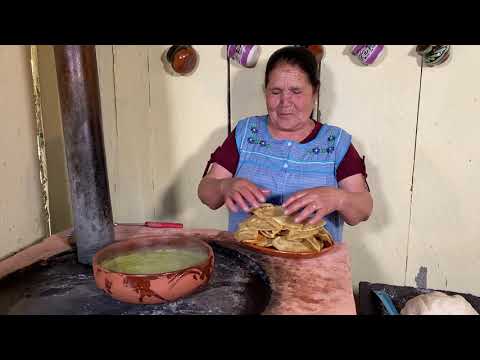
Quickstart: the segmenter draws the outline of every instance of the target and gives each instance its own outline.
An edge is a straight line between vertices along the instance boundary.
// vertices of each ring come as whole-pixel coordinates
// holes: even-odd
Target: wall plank
[[[150,219],[182,221],[189,227],[226,227],[226,216],[222,211],[212,212],[197,199],[197,189],[204,167],[210,155],[226,135],[227,114],[226,99],[226,60],[220,56],[221,46],[194,46],[199,54],[199,68],[190,76],[177,76],[169,72],[162,59],[169,46],[113,46],[113,56],[105,49],[99,49],[98,53],[102,91],[102,103],[106,148],[113,208],[115,220],[119,222],[145,221]]]
[[[391,284],[403,285],[405,274],[411,192],[410,191],[420,73],[416,60],[410,54],[413,46],[387,46],[384,59],[373,66],[366,67],[358,64],[348,55],[350,47],[344,45],[336,46],[327,45],[321,76],[320,110],[322,114],[322,121],[340,126],[352,134],[354,144],[361,156],[365,154],[368,177],[368,181],[374,201],[374,211],[369,221],[353,227],[345,226],[345,238],[351,249],[353,280],[356,289],[359,281],[384,282]]]
[[[0,245],[0,259],[4,258],[21,249],[28,246],[44,237],[47,231],[42,208],[42,198],[40,182],[35,122],[33,114],[32,76],[30,64],[30,53],[29,46],[0,46],[0,107],[2,115],[2,130],[0,134]]]
[[[112,45],[96,45],[97,64],[101,102],[102,123],[103,127],[104,143],[106,158],[110,193],[111,197],[113,217],[115,217],[119,197],[117,196],[118,174],[118,136],[117,115],[115,97],[115,72],[114,55],[115,47]]]
[[[54,54],[52,46],[43,45],[38,47],[38,53],[42,109],[45,138],[45,142],[47,162],[49,197],[52,229],[52,233],[56,233],[64,230],[72,225],[72,218],[67,168],[66,164],[62,122]]]
[[[117,194],[121,194],[121,201],[117,202],[115,208],[115,219],[121,221],[127,219],[134,221],[153,218],[151,160],[153,155],[150,144],[152,133],[148,115],[148,83],[149,79],[147,59],[148,48],[140,46],[114,46],[113,56],[115,79],[115,104],[117,111],[115,135],[118,146],[115,150],[108,149],[116,153],[113,166],[118,169],[118,177],[114,177],[113,184],[116,202]],[[108,135],[112,134],[112,130],[108,129]]]
[[[451,61],[434,68],[424,68],[423,73],[415,169],[411,232],[408,256],[407,284],[412,285],[422,282],[422,266],[426,272],[425,278],[427,287],[480,294],[480,284],[478,280],[480,265],[480,229],[476,226],[480,212],[480,189],[478,185],[480,181],[480,153],[478,149],[478,121],[480,117],[480,74],[477,70],[477,59],[480,54],[480,46],[460,46],[454,45],[452,49]]]

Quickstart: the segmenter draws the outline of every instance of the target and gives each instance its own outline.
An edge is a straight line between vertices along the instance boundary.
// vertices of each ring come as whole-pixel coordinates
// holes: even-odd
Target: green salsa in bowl
[[[107,294],[118,300],[131,303],[155,304],[165,302],[173,301],[197,291],[208,283],[213,270],[214,260],[213,249],[204,241],[180,234],[174,235],[145,236],[111,244],[97,252],[93,261],[94,276],[98,288],[102,289]]]

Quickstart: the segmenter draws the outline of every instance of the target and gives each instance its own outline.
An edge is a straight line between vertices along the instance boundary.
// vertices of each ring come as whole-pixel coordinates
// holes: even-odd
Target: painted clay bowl
[[[214,256],[212,248],[204,241],[181,236],[145,236],[108,245],[96,253],[93,260],[93,270],[97,287],[112,297],[123,302],[139,304],[157,304],[173,301],[191,294],[207,284],[212,274],[214,262]],[[175,271],[145,274],[118,272],[109,270],[103,266],[105,261],[112,259],[121,255],[130,254],[137,251],[150,250],[155,249],[183,249],[204,252],[204,256],[200,263]]]

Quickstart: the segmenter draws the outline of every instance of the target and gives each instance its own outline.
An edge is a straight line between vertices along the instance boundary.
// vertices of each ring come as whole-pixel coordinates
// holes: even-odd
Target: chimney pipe
[[[83,264],[91,265],[93,257],[98,250],[114,241],[114,230],[103,137],[100,99],[95,46],[65,45],[67,46],[54,46],[58,85],[60,99],[67,165],[74,222],[74,229],[73,236],[76,243],[78,261]]]

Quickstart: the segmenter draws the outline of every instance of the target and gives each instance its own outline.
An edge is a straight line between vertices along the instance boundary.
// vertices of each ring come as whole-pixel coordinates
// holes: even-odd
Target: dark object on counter
[[[373,290],[373,292],[383,304],[385,310],[387,311],[388,315],[399,315],[399,313],[397,309],[393,303],[391,298],[385,291],[381,290]]]
[[[114,238],[114,229],[104,146],[95,46],[84,46],[69,45],[54,47],[64,138],[74,225],[73,239],[76,243],[78,260],[81,264],[91,264],[94,254],[101,248],[113,242]]]
[[[396,286],[384,284],[364,282],[359,282],[359,304],[358,315],[389,315],[381,302],[375,294],[374,291],[383,291],[389,295],[398,312],[402,310],[407,301],[419,295],[429,293],[433,291],[440,291],[448,295],[460,295],[466,299],[478,313],[480,310],[480,297],[474,296],[474,295],[442,290],[424,289],[401,286]]]
[[[210,244],[214,251],[215,259],[214,273],[207,287],[200,292],[168,304],[148,305],[127,304],[113,299],[96,288],[91,267],[77,263],[73,251],[53,257],[44,263],[39,263],[9,275],[0,281],[0,314],[78,315],[173,315],[177,314],[204,315],[238,314],[253,315],[262,313],[270,302],[272,292],[269,278],[261,266],[251,258],[237,251],[223,247],[214,242]]]
[[[192,72],[195,68],[197,64],[198,60],[198,56],[196,52],[191,45],[173,45],[168,51],[166,57],[175,72],[181,75],[186,75]]]

